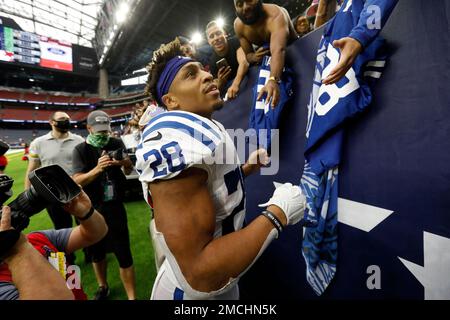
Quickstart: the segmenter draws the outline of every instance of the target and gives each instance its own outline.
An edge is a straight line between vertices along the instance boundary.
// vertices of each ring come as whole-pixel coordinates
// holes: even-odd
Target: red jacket
[[[6,167],[8,163],[8,158],[7,160],[6,156],[2,155],[0,157],[0,167],[2,166]]]

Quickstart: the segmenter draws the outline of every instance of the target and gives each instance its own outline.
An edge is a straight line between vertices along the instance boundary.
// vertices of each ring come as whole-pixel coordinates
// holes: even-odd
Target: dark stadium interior
[[[27,141],[48,127],[48,118],[55,110],[66,110],[72,118],[75,128],[83,128],[87,114],[94,109],[105,109],[112,117],[121,130],[131,114],[133,107],[144,100],[143,92],[144,86],[142,82],[133,84],[121,85],[121,81],[140,76],[145,78],[146,73],[143,69],[151,58],[153,51],[162,44],[180,35],[190,38],[195,31],[203,34],[205,25],[210,21],[220,16],[226,21],[225,29],[232,35],[234,33],[232,25],[235,15],[233,1],[210,0],[174,1],[156,0],[152,1],[136,0],[130,9],[126,19],[115,36],[103,61],[100,57],[113,23],[109,6],[115,3],[86,1],[102,8],[95,21],[93,14],[88,17],[98,25],[89,25],[96,33],[89,47],[72,42],[73,60],[72,71],[60,70],[23,62],[16,59],[14,63],[0,61],[0,121],[1,127],[0,138],[16,145]],[[24,2],[18,1],[19,7],[0,6],[0,25],[16,30],[24,30],[21,26],[27,15],[19,11],[21,6],[31,6]],[[273,2],[285,7],[293,17],[304,11],[312,0],[278,0]],[[52,15],[56,18],[61,15],[58,11],[33,3],[49,16],[46,20],[37,16],[28,19],[47,26],[51,25]],[[101,75],[100,68],[106,72],[107,94],[100,92]],[[70,30],[55,24],[54,28],[75,34],[85,41],[87,36],[80,31]],[[204,55],[211,54],[211,48],[204,40],[198,47],[198,51]],[[18,129],[24,129],[23,138],[19,139]],[[12,135],[5,132],[8,128],[15,130]],[[57,1],[58,6],[68,5]],[[73,9],[67,7],[68,13]]]
[[[221,15],[228,22],[227,31],[233,33],[232,26],[235,16],[233,1],[213,0],[194,0],[190,1],[180,0],[168,1],[159,0],[155,1],[140,1],[131,19],[124,29],[122,34],[114,44],[111,57],[105,60],[105,64],[111,73],[119,76],[123,76],[146,66],[151,58],[151,53],[163,43],[180,35],[189,36],[195,29],[203,32],[206,24],[217,16]],[[278,0],[270,2],[279,4],[295,14],[300,13],[301,8],[305,8],[310,1],[299,1]]]

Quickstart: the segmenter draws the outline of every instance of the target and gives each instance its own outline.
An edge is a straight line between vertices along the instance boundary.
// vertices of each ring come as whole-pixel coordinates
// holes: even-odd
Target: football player
[[[153,209],[156,228],[156,240],[164,252],[165,257],[154,284],[152,299],[239,299],[238,281],[285,226],[294,224],[302,220],[305,207],[305,198],[298,186],[285,184],[277,188],[269,201],[260,207],[268,208],[244,228],[245,204],[244,177],[258,170],[262,164],[240,164],[233,141],[220,123],[212,119],[213,112],[221,108],[223,104],[220,94],[211,74],[203,70],[201,64],[182,55],[178,38],[155,52],[148,69],[147,93],[168,111],[153,118],[147,123],[136,153],[138,170],[146,199]]]

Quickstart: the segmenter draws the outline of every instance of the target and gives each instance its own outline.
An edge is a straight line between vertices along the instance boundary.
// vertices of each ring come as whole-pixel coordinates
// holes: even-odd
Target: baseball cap
[[[308,17],[312,17],[317,15],[317,12],[319,4],[318,1],[316,1],[314,0],[310,6],[306,9],[306,14],[304,14]]]
[[[87,121],[87,125],[91,126],[95,134],[96,133],[102,131],[111,131],[110,122],[110,118],[108,114],[102,111],[92,111],[88,116]]]

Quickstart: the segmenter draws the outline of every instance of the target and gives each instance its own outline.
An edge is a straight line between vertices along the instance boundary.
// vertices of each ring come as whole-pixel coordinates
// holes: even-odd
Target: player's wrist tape
[[[76,218],[80,221],[85,221],[87,220],[94,214],[95,210],[93,206],[92,206],[87,214],[82,217],[80,217]]]
[[[266,210],[262,212],[262,216],[263,214],[274,226],[277,230],[279,234],[282,232],[283,228],[282,224],[278,218],[271,212],[267,210]]]
[[[6,255],[7,255],[9,251],[13,248],[19,239],[20,237],[20,232],[14,229],[10,229],[12,230],[1,231],[0,234],[0,263],[2,258]]]

